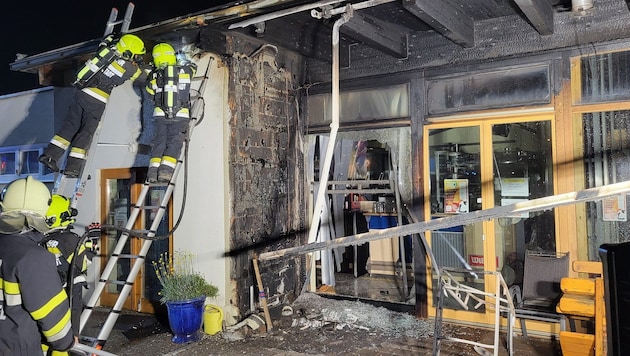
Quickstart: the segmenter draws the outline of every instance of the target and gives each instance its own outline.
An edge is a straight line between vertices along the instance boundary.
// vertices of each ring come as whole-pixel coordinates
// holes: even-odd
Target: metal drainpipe
[[[330,135],[323,164],[323,168],[320,175],[319,188],[318,190],[309,233],[308,243],[315,243],[324,202],[328,185],[328,179],[330,171],[339,124],[339,28],[345,23],[349,21],[353,14],[352,7],[346,4],[346,10],[339,19],[335,20],[332,33],[332,118]],[[315,270],[315,260],[311,258],[310,263],[310,283],[311,287],[315,288],[315,273],[312,272]]]
[[[339,28],[345,23],[349,21],[353,14],[352,7],[346,4],[346,12],[338,19],[334,23],[332,34],[332,119],[330,135],[323,164],[323,169],[320,175],[320,182],[318,190],[310,229],[308,243],[315,242],[317,232],[328,184],[328,180],[339,124],[339,32]]]

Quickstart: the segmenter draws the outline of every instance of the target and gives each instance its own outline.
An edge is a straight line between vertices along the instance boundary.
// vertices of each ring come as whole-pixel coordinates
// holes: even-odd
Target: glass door
[[[132,204],[136,203],[145,179],[145,170],[117,169],[110,169],[101,171],[101,198],[104,224],[124,228],[128,221],[131,211]],[[129,296],[124,304],[124,309],[150,313],[154,312],[159,300],[158,291],[159,284],[151,263],[158,260],[161,253],[171,250],[170,238],[166,237],[153,242],[148,252],[143,265],[134,283]],[[132,266],[136,259],[128,256],[137,256],[144,240],[136,237],[129,237],[126,242],[109,280],[125,281],[129,274]],[[146,199],[145,206],[152,206],[156,208],[147,214],[142,213],[134,224],[133,229],[148,229],[167,187],[151,187]],[[105,229],[101,249],[101,255],[104,259],[101,264],[102,269],[107,263],[107,258],[111,256],[122,234],[122,230],[110,229]],[[123,283],[110,283],[106,287],[101,298],[101,304],[105,306],[113,306],[123,287]],[[157,231],[155,236],[164,236],[168,234],[171,218],[170,203]]]
[[[512,123],[500,123],[492,125],[493,138],[492,143],[494,206],[501,206],[543,197],[553,195],[553,176],[551,136],[551,120]],[[507,284],[517,296],[522,289],[524,266],[524,257],[527,250],[556,253],[556,242],[554,210],[547,210],[514,215],[495,219],[495,239],[498,267]]]
[[[428,130],[430,178],[430,218],[435,219],[482,210],[482,201],[481,131],[479,126],[468,126],[454,127],[450,125],[446,127],[441,127]],[[480,290],[484,289],[484,275],[475,271],[484,271],[485,255],[485,242],[482,222],[466,225],[460,225],[429,232],[430,242],[438,266],[452,268],[453,277],[460,283]],[[466,303],[454,298],[443,298],[444,309],[471,311],[484,314],[485,308],[471,300]],[[432,282],[434,289],[432,294],[436,297],[438,285],[437,275],[433,274]]]
[[[434,219],[457,215],[552,195],[553,189],[551,117],[537,116],[469,122],[458,125],[453,123],[429,125],[426,129],[429,176],[429,218]],[[555,218],[552,210],[504,217],[433,231],[428,234],[437,265],[460,271],[452,279],[458,283],[491,293],[495,285],[493,281],[485,281],[482,271],[499,271],[515,293],[521,289],[523,277],[523,258],[526,250],[549,251],[555,252]],[[471,299],[463,302],[453,297],[444,300],[445,317],[455,317],[462,320],[479,321],[480,315],[486,312],[484,304]],[[432,279],[432,290],[435,296],[438,286],[435,272]]]

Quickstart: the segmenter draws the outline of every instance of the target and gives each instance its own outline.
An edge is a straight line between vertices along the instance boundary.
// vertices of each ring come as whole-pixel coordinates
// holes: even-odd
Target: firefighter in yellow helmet
[[[75,334],[79,334],[80,317],[83,307],[83,288],[87,288],[87,270],[96,252],[96,241],[100,236],[100,225],[98,231],[90,230],[87,238],[82,240],[81,236],[72,231],[77,210],[71,207],[71,200],[64,196],[53,193],[46,215],[46,222],[50,228],[41,244],[50,252],[55,255],[58,274],[62,283],[69,291],[71,303],[72,326]]]
[[[154,108],[153,112],[154,134],[147,177],[149,183],[165,183],[171,180],[183,143],[187,136],[190,117],[191,100],[190,96],[191,80],[197,69],[196,65],[183,55],[177,56],[173,47],[167,43],[159,43],[152,49],[153,69],[148,75],[146,91],[153,97]]]
[[[2,211],[0,218],[0,286],[0,355],[42,355],[42,342],[46,342],[46,348],[50,351],[68,351],[75,343],[71,324],[68,298],[56,271],[55,257],[39,245],[48,229],[45,218],[51,194],[45,184],[29,176],[15,180],[6,187],[0,196]]]
[[[112,90],[128,80],[134,80],[139,77],[142,72],[137,63],[146,52],[143,41],[137,36],[132,34],[125,34],[121,36],[113,35],[108,36],[102,41],[96,54],[79,69],[74,85],[76,89],[73,100],[62,126],[53,137],[39,158],[40,162],[55,172],[61,171],[58,163],[68,149],[68,156],[63,172],[67,177],[79,177],[87,157],[88,149],[105,109]]]

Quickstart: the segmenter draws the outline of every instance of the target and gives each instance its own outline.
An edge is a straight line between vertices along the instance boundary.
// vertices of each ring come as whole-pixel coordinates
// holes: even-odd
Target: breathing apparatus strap
[[[105,68],[109,66],[112,62],[118,58],[116,50],[113,46],[111,47],[104,47],[100,49],[96,56],[86,62],[77,74],[77,78],[73,84],[76,87],[80,89],[93,86],[93,80],[97,73],[101,72]]]

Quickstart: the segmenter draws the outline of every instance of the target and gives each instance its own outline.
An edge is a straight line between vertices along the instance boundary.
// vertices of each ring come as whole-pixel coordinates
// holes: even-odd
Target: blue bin
[[[368,228],[371,229],[383,229],[392,227],[397,226],[396,218],[393,216],[371,216],[369,220]]]

